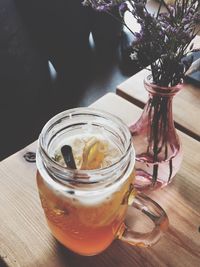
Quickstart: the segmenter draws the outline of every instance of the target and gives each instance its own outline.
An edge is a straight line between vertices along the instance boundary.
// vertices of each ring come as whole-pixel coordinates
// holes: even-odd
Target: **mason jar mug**
[[[55,238],[66,247],[75,252],[82,255],[94,255],[103,251],[117,238],[132,245],[141,246],[149,246],[157,242],[163,232],[167,229],[168,223],[167,215],[159,205],[145,195],[134,190],[134,175],[135,153],[128,127],[118,118],[108,113],[90,108],[77,108],[62,112],[48,121],[44,127],[39,137],[38,148],[36,156],[37,170],[37,183],[41,202],[49,228]],[[132,230],[132,226],[126,219],[128,206],[129,210],[138,209],[147,216],[154,222],[154,228],[148,233],[139,233]],[[62,148],[66,146],[70,147],[74,158],[74,167],[67,163],[62,153]],[[134,211],[132,217],[134,222]]]

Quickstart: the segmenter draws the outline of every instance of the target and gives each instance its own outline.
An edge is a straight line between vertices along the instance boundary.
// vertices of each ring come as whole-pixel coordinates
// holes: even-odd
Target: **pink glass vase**
[[[155,85],[151,81],[151,76],[148,76],[144,83],[145,87],[149,94],[149,99],[145,106],[142,114],[139,120],[134,124],[129,127],[133,137],[133,142],[136,152],[136,186],[140,191],[160,188],[168,184],[179,170],[182,160],[182,147],[174,125],[172,110],[172,100],[174,95],[181,90],[184,84],[179,84],[173,87],[163,87]]]

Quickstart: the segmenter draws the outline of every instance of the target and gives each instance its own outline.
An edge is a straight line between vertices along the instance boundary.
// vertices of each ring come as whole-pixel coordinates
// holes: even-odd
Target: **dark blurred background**
[[[0,160],[12,154],[37,139],[42,127],[49,118],[61,111],[74,107],[87,106],[108,92],[115,91],[116,85],[122,82],[129,76],[120,69],[120,55],[122,40],[122,26],[108,14],[98,13],[81,5],[81,0],[68,1],[64,0],[0,0],[0,7],[0,117]]]

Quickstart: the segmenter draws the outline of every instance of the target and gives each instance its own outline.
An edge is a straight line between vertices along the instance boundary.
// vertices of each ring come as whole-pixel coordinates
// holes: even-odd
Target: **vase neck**
[[[183,83],[180,83],[174,86],[170,87],[166,87],[154,84],[151,79],[151,76],[148,76],[144,81],[144,85],[146,89],[150,95],[150,96],[154,96],[154,95],[162,97],[172,97],[177,93],[183,88]]]

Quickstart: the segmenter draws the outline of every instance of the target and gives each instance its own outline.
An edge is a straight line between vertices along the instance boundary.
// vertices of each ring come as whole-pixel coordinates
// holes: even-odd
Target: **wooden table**
[[[186,133],[196,139],[196,140],[200,141],[200,121],[199,117],[200,99],[200,88],[194,86],[188,83],[183,90],[178,94],[174,97],[173,108],[174,118],[176,127],[180,130]],[[151,72],[145,69],[144,69],[117,86],[117,91],[116,89],[117,94],[138,106],[143,108],[148,99],[148,94],[144,87],[143,83],[144,79]],[[195,48],[200,47],[200,36],[197,36],[194,41]]]
[[[0,164],[0,254],[1,258],[0,262],[0,266],[17,267],[128,267],[137,266],[160,267],[164,266],[177,267],[200,267],[200,234],[199,230],[200,222],[200,158],[199,154],[200,148],[200,143],[183,133],[179,132],[183,144],[184,156],[182,167],[170,185],[151,194],[151,197],[161,205],[166,211],[169,217],[170,222],[170,226],[168,231],[162,239],[153,248],[142,248],[132,247],[116,240],[107,250],[98,256],[88,257],[84,257],[74,254],[63,247],[53,238],[48,229],[40,203],[37,190],[35,178],[36,167],[34,163],[30,163],[26,162],[23,156],[27,151],[35,151],[36,147],[36,142],[3,161]],[[114,94],[109,93],[97,101],[91,106],[108,111],[122,118],[128,125],[138,118],[141,113],[141,109],[133,105],[129,102]]]

